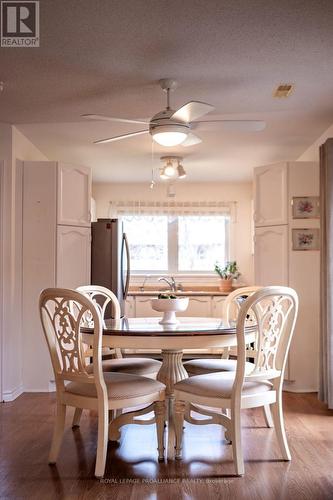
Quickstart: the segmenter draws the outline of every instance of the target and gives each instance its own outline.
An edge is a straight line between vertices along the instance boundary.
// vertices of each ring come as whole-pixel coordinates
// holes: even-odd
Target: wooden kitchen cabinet
[[[81,226],[90,227],[91,223],[91,169],[87,167],[75,166],[62,163],[57,163],[57,180],[58,200],[57,223],[61,225]]]
[[[223,303],[226,297],[221,295],[215,296],[211,295],[193,296],[193,295],[189,297],[189,304],[187,310],[177,314],[177,316],[184,317],[222,317]],[[150,302],[152,298],[156,298],[156,295],[148,296],[133,295],[128,297],[126,300],[126,315],[129,317],[138,317],[161,316],[161,314],[153,310]]]
[[[259,167],[254,170],[254,221],[256,227],[265,226],[280,225],[287,224],[288,220],[288,206],[287,183],[287,163],[272,165],[265,167]]]
[[[85,227],[63,226],[57,226],[57,262],[56,283],[58,287],[67,288],[76,288],[90,283],[91,229]]]
[[[156,296],[136,296],[135,299],[135,317],[151,317],[149,316],[156,317],[161,316],[161,313],[158,312],[153,310],[151,306],[151,302],[150,302],[152,298],[156,298]]]
[[[23,367],[23,376],[27,388],[37,388],[41,390],[48,390],[50,380],[53,379],[52,370],[43,336],[38,309],[38,298],[42,289],[50,287],[75,288],[80,285],[90,284],[90,224],[89,220],[91,184],[90,169],[55,162],[43,161],[39,162],[28,161],[23,163],[23,229],[22,242],[23,250],[22,273],[22,304],[24,323],[23,350],[24,354]],[[35,371],[34,367],[37,359],[43,360],[43,369]]]
[[[256,285],[264,286],[281,285],[288,283],[288,226],[282,225],[280,226],[262,227],[256,228],[254,240],[255,256],[254,262],[255,268],[255,279]]]
[[[185,312],[177,313],[177,316],[184,317],[211,317],[211,296],[191,296],[189,299],[189,305]]]
[[[280,285],[289,286],[296,290],[299,297],[299,310],[294,335],[291,343],[285,375],[285,388],[290,391],[301,392],[316,392],[318,388],[318,359],[320,325],[319,321],[320,273],[320,250],[298,251],[292,249],[292,229],[313,228],[319,228],[320,222],[319,218],[298,219],[293,217],[292,206],[294,197],[319,196],[319,164],[315,162],[295,162],[265,166],[254,169],[255,213],[255,234],[254,245],[255,285]]]
[[[223,316],[223,305],[226,298],[225,296],[213,296],[212,299],[212,315],[213,317],[222,318]]]
[[[125,301],[125,316],[129,318],[131,318],[135,317],[135,298],[132,296],[128,296]]]

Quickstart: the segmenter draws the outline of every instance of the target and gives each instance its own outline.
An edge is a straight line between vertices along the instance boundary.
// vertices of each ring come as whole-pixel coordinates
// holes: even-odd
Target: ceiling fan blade
[[[181,147],[182,146],[186,147],[201,143],[202,141],[199,137],[194,134],[190,132],[184,142],[181,143]]]
[[[205,121],[197,121],[192,123],[195,129],[202,130],[212,130],[212,127],[209,126],[209,124],[216,124],[220,123],[225,130],[231,131],[258,132],[264,130],[266,126],[266,122],[259,120],[209,120]]]
[[[130,133],[112,137],[100,140],[94,141],[94,144],[99,144],[117,141],[131,137],[132,137],[144,134],[149,133],[149,130],[145,130],[141,131]]]
[[[90,114],[84,114],[80,116],[85,119],[94,120],[100,120],[116,122],[124,123],[143,124],[149,124],[149,121],[139,120],[135,120],[119,118],[104,116],[106,115]]]
[[[192,101],[187,103],[177,110],[171,117],[173,119],[182,121],[187,123],[197,119],[214,110],[215,109],[212,105],[205,103],[197,101]]]

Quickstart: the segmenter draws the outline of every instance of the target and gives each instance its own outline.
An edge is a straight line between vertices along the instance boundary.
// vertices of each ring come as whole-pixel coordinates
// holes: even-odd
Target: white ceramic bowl
[[[151,299],[151,305],[153,310],[164,313],[162,318],[159,324],[176,324],[179,322],[176,317],[176,312],[182,312],[186,310],[188,306],[189,302],[189,297],[181,297],[174,299],[161,299],[157,298]]]

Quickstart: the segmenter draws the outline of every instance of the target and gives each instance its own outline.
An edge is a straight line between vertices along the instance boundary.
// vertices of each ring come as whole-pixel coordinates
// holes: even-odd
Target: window
[[[124,229],[127,234],[130,248],[131,260],[131,270],[136,273],[145,272],[161,272],[178,273],[213,272],[215,261],[223,263],[229,259],[229,216],[215,215],[168,216],[158,215],[135,215],[122,217],[124,224]]]
[[[212,271],[216,261],[223,262],[227,261],[226,248],[226,217],[222,216],[182,216],[178,218],[178,265],[179,271]]]
[[[168,271],[168,216],[131,216],[123,218],[124,228],[128,238],[130,250],[131,266],[131,270],[136,271]]]

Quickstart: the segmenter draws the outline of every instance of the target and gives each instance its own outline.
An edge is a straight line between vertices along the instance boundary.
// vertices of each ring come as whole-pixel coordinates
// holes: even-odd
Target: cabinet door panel
[[[288,226],[270,226],[272,227],[257,228],[255,234],[255,283],[262,286],[279,285],[288,286]]]
[[[189,300],[189,305],[186,311],[177,313],[177,316],[194,317],[211,317],[211,296],[195,297],[191,296]]]
[[[58,168],[58,224],[64,225],[81,226],[90,226],[91,220],[91,169],[87,167],[80,167],[59,163]]]
[[[136,296],[135,301],[135,316],[138,317],[155,317],[162,316],[162,313],[153,310],[151,306],[151,302],[150,302],[152,298],[156,298],[156,296],[148,296],[150,297],[144,296],[145,297],[140,296]]]
[[[225,296],[215,296],[213,297],[212,306],[212,316],[215,317],[219,318],[223,318],[223,305],[226,298]]]
[[[135,317],[135,298],[129,295],[125,301],[125,316],[129,318]]]
[[[255,168],[254,170],[254,219],[256,227],[263,226],[282,225],[287,224],[288,220],[287,182],[287,164],[280,164],[272,166]]]
[[[90,262],[91,232],[89,228],[62,226],[58,226],[57,231],[57,286],[67,288],[75,288],[79,286],[90,284]]]

